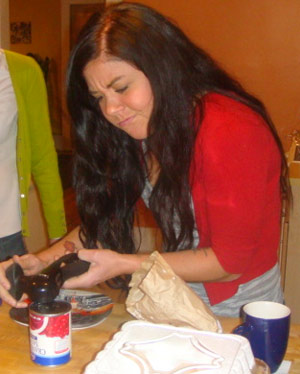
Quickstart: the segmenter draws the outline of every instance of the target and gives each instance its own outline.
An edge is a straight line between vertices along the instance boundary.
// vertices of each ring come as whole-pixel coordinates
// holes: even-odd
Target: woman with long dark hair
[[[66,281],[65,287],[88,287],[118,277],[133,274],[148,254],[141,254],[133,236],[133,224],[137,201],[141,196],[151,210],[162,233],[163,241],[162,255],[177,274],[190,284],[216,314],[237,316],[241,306],[251,300],[283,301],[277,257],[280,232],[281,197],[288,195],[287,172],[283,150],[275,129],[262,103],[243,89],[241,85],[220,68],[207,53],[191,42],[175,24],[151,8],[138,4],[126,2],[108,7],[105,12],[93,15],[82,31],[70,58],[67,81],[67,97],[74,133],[75,149],[74,184],[82,225],[57,244],[35,256],[29,255],[15,259],[30,273],[38,271],[57,256],[64,253],[66,240],[79,249],[79,257],[92,263],[87,274]],[[6,301],[12,303],[12,299],[6,295],[7,281],[2,277],[2,293]]]

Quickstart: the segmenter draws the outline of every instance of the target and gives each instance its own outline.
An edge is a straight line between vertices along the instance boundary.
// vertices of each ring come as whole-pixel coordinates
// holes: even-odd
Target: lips
[[[131,116],[119,122],[118,125],[119,127],[123,127],[127,125],[132,121],[135,116],[133,116],[135,115]]]

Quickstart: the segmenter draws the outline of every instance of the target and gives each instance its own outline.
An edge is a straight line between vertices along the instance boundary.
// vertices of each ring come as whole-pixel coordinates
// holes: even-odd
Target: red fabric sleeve
[[[278,239],[278,226],[280,211],[279,179],[280,175],[280,157],[278,148],[267,126],[261,117],[246,106],[224,96],[216,94],[209,94],[205,100],[205,115],[196,141],[192,192],[197,226],[199,230],[201,247],[211,246],[224,269],[230,273],[246,273],[257,259],[266,257],[263,267],[269,267],[276,259],[276,250],[267,248],[265,242],[270,239],[273,248]],[[269,218],[272,222],[266,223]]]

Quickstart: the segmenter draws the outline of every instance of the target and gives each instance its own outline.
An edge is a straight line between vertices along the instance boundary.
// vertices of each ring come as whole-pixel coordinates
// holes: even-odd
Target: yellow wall
[[[290,147],[290,141],[287,136],[293,129],[300,128],[300,0],[294,0],[275,1],[271,0],[143,0],[132,0],[153,7],[174,20],[182,27],[191,39],[211,54],[226,70],[232,74],[252,93],[259,97],[265,104],[271,115],[286,149]]]

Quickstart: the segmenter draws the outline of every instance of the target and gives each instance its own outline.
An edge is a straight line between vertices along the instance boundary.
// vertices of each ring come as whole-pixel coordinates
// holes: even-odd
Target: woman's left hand
[[[94,286],[107,280],[123,274],[128,273],[126,266],[126,259],[127,255],[123,255],[108,249],[91,249],[87,250],[83,249],[78,251],[78,255],[80,259],[87,261],[91,263],[89,270],[85,273],[79,276],[71,278],[64,283],[63,288],[68,288],[72,289],[77,288],[89,288]]]

